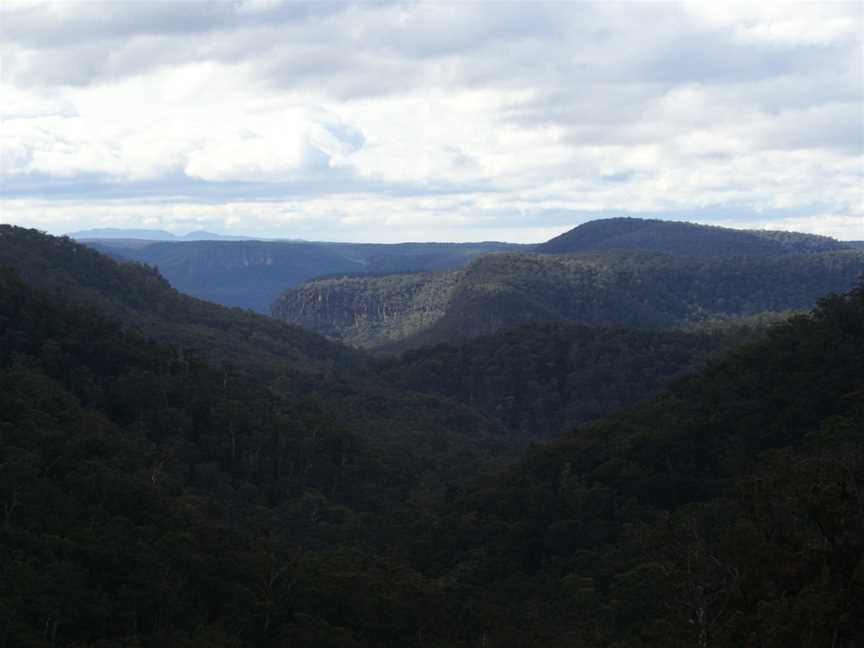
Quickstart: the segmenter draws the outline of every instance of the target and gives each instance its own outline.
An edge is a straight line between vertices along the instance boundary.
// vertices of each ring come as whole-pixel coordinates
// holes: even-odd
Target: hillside
[[[382,244],[255,240],[195,232],[179,238],[166,232],[144,230],[93,230],[74,233],[95,249],[116,258],[138,261],[157,268],[173,287],[184,293],[225,305],[250,309],[269,315],[273,303],[282,291],[314,278],[338,275],[364,275],[451,270],[461,268],[480,256],[494,252],[521,252],[566,253],[618,249],[653,251],[682,256],[772,256],[797,253],[818,253],[846,249],[852,246],[826,237],[790,232],[747,231],[677,222],[630,218],[612,218],[586,223],[539,246],[494,242],[466,243],[416,243]]]
[[[528,325],[465,341],[426,347],[381,360],[378,365],[378,374],[391,382],[415,391],[440,395],[465,404],[508,427],[522,438],[543,439],[555,438],[567,427],[603,418],[628,405],[650,397],[674,379],[702,367],[710,357],[757,335],[756,329],[742,328],[722,333],[665,332],[594,328],[564,323]]]
[[[155,267],[177,290],[196,297],[222,304],[266,312],[277,294],[287,286],[295,285],[320,274],[362,272],[365,265],[334,253],[322,246],[306,243],[249,241],[237,242],[211,241],[183,242],[155,243],[136,249],[121,249],[103,244],[91,244],[94,248],[121,258],[137,261]]]
[[[95,249],[116,258],[138,261],[154,267],[178,290],[190,295],[225,305],[245,308],[268,314],[274,301],[283,290],[322,275],[374,274],[459,268],[481,254],[520,247],[502,243],[453,244],[445,243],[365,244],[306,242],[302,241],[200,241],[143,242],[104,239],[85,241]]]
[[[172,288],[158,272],[141,264],[120,263],[70,239],[47,236],[37,231],[0,224],[0,266],[13,267],[25,282],[38,289],[54,292],[74,301],[94,305],[112,318],[129,326],[156,340],[170,343],[188,353],[199,354],[211,361],[231,362],[243,357],[252,357],[263,363],[292,363],[305,366],[345,366],[356,361],[356,354],[304,330],[275,322],[271,319],[236,309],[230,309],[183,295]]]
[[[242,369],[208,364],[118,325],[97,309],[29,288],[9,269],[0,269],[0,527],[0,620],[6,645],[92,645],[101,641],[119,645],[268,645],[289,636],[302,645],[330,645],[325,637],[351,636],[348,630],[309,628],[304,620],[328,617],[328,602],[342,595],[341,585],[320,580],[332,552],[338,558],[340,547],[368,557],[356,558],[361,583],[373,583],[377,572],[388,569],[385,555],[392,538],[411,516],[412,500],[482,470],[484,462],[506,450],[506,441],[466,408],[431,397],[389,390],[294,371],[267,381],[247,363]],[[288,569],[309,601],[288,605],[292,584],[275,582],[274,571]],[[388,586],[410,598],[410,575],[388,579]]]
[[[461,271],[381,277],[348,277],[312,281],[285,292],[274,305],[273,314],[279,319],[354,345],[370,348],[399,349],[481,335],[529,322],[567,321],[590,326],[620,326],[642,328],[681,327],[711,320],[754,315],[764,311],[781,311],[811,308],[825,293],[848,290],[864,271],[864,255],[850,250],[832,253],[752,257],[676,257],[659,253],[610,251],[563,255],[501,253],[482,256]]]
[[[98,312],[31,289],[6,270],[0,278],[0,501],[4,503],[0,542],[5,587],[0,587],[0,606],[6,639],[14,645],[76,645],[279,646],[286,641],[313,648],[496,645],[506,647],[694,646],[710,636],[709,646],[761,645],[767,648],[856,646],[862,639],[864,505],[858,484],[864,479],[864,382],[864,290],[825,301],[813,317],[799,317],[650,402],[549,446],[536,446],[512,469],[454,487],[443,464],[428,459],[448,445],[451,460],[465,452],[464,442],[416,433],[402,442],[369,420],[341,402],[319,388],[302,397],[276,392],[256,379],[195,362],[117,326]]]
[[[552,254],[572,253],[593,250],[628,249],[660,252],[681,256],[772,256],[785,254],[830,252],[847,249],[848,245],[828,237],[793,232],[742,230],[682,222],[632,218],[612,218],[592,221],[579,226],[538,246],[536,252]]]
[[[864,287],[823,301],[814,314],[773,328],[766,339],[740,349],[698,375],[676,383],[664,396],[547,446],[539,446],[501,477],[481,483],[444,512],[447,540],[436,540],[432,528],[424,538],[431,563],[461,584],[471,583],[460,594],[472,601],[472,621],[486,629],[489,646],[670,646],[851,648],[864,642],[864,381]]]

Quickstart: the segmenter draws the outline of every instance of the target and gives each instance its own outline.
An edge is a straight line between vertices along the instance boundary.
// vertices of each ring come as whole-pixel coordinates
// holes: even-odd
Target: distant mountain
[[[365,268],[361,263],[344,258],[319,245],[306,243],[251,241],[234,242],[218,241],[192,241],[188,242],[160,242],[136,249],[117,249],[98,244],[92,244],[94,248],[117,257],[141,262],[155,267],[178,291],[221,304],[267,312],[275,298],[286,286],[295,285],[320,274],[359,272]]]
[[[681,256],[774,256],[795,253],[814,253],[847,249],[849,245],[829,238],[798,233],[749,231],[646,219],[616,218],[586,223],[539,246],[497,242],[372,244],[298,241],[267,241],[245,237],[232,237],[204,232],[193,232],[182,237],[154,230],[89,230],[71,234],[94,248],[115,258],[139,261],[157,267],[172,286],[185,293],[225,305],[248,308],[267,315],[281,292],[311,279],[334,275],[369,275],[458,269],[485,253],[507,251],[557,253],[618,249],[658,251]]]
[[[555,254],[578,252],[591,250],[632,249],[661,252],[681,256],[772,256],[796,253],[812,253],[836,251],[849,248],[847,244],[828,237],[793,232],[742,230],[702,225],[692,223],[632,218],[613,218],[592,221],[579,226],[538,246],[536,252]]]
[[[139,261],[155,267],[177,289],[185,293],[225,305],[242,307],[269,314],[273,303],[284,289],[323,275],[369,274],[458,268],[486,252],[522,248],[518,245],[491,242],[458,244],[454,243],[356,244],[294,241],[224,241],[157,242],[144,245],[128,245],[116,246],[105,240],[87,242],[91,247],[116,258]]]
[[[131,239],[157,241],[158,240],[176,240],[176,236],[170,232],[159,230],[137,229],[99,228],[66,233],[68,237],[78,240],[103,239]]]
[[[238,241],[249,240],[257,240],[253,237],[225,235],[204,231],[194,231],[181,236],[162,230],[136,229],[101,228],[78,231],[66,235],[77,240],[106,240],[114,242],[119,241],[177,241],[184,240],[188,241],[209,240]]]
[[[826,293],[848,290],[864,271],[864,253],[851,250],[831,253],[741,257],[679,257],[652,252],[615,251],[560,255],[504,253],[484,255],[462,270],[439,273],[321,279],[287,290],[274,305],[273,314],[280,319],[359,347],[400,349],[486,334],[528,322],[567,321],[592,326],[623,326],[643,328],[677,327],[718,319],[755,315],[761,312],[811,308]]]

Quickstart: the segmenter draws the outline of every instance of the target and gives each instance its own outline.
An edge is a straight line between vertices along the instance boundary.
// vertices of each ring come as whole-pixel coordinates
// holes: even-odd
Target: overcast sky
[[[148,227],[183,233],[196,229],[276,237],[369,241],[426,240],[540,241],[587,220],[612,215],[648,216],[732,226],[798,230],[864,240],[864,4],[662,3],[506,2],[314,3],[243,0],[228,2],[0,2],[0,7],[0,114],[2,118],[2,199],[0,220],[59,233],[94,227]]]

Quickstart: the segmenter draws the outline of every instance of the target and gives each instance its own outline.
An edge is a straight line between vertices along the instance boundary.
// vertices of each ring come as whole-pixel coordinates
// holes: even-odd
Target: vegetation
[[[522,247],[503,243],[449,244],[443,243],[367,244],[324,243],[300,241],[182,241],[143,243],[139,241],[103,240],[88,242],[93,248],[121,259],[138,261],[157,268],[173,287],[190,295],[225,305],[247,308],[269,315],[273,303],[282,291],[315,277],[340,274],[374,274],[459,268],[483,253]]]
[[[657,253],[609,251],[556,256],[533,254],[499,253],[480,257],[463,270],[446,273],[335,279],[313,281],[285,292],[273,308],[274,316],[353,345],[386,350],[399,350],[491,333],[525,323],[566,321],[590,326],[652,328],[673,328],[782,311],[811,308],[819,297],[832,291],[848,290],[864,270],[864,254],[856,251],[764,257],[678,257]]]
[[[521,438],[550,438],[558,436],[565,427],[602,418],[625,406],[647,398],[677,377],[701,367],[707,358],[757,335],[760,327],[740,327],[731,332],[722,330],[711,333],[656,332],[627,329],[598,329],[563,323],[524,326],[460,343],[440,345],[409,351],[399,357],[381,361],[379,371],[389,381],[416,391],[438,394],[466,404],[517,432]]]
[[[864,638],[864,445],[864,284],[849,295],[824,300],[812,317],[800,317],[772,329],[767,339],[738,350],[699,375],[679,382],[665,395],[593,427],[576,431],[566,439],[535,450],[505,475],[466,494],[441,524],[451,535],[439,545],[443,564],[471,586],[470,596],[488,645],[599,646],[858,646]]]
[[[330,343],[306,331],[274,322],[270,319],[238,309],[229,309],[183,295],[174,290],[156,270],[141,264],[119,263],[67,238],[48,237],[37,231],[0,224],[0,266],[13,267],[27,284],[70,300],[94,306],[113,319],[133,328],[148,338],[168,344],[188,355],[197,355],[213,363],[237,363],[253,357],[257,364],[275,365],[286,362],[299,365],[323,367],[343,367],[356,362],[358,357],[340,345]]]
[[[773,256],[794,253],[815,253],[837,251],[848,248],[847,244],[828,237],[792,232],[745,230],[700,225],[692,223],[632,218],[612,218],[592,221],[579,226],[536,247],[538,252],[557,254],[593,250],[630,249],[661,252],[678,256]]]
[[[505,648],[529,646],[607,648],[655,646],[852,648],[864,642],[864,378],[864,285],[761,333],[733,330],[744,346],[720,356],[729,335],[590,329],[558,323],[376,361],[293,327],[179,295],[149,268],[116,263],[74,243],[4,226],[0,236],[0,359],[0,646],[239,646]],[[573,422],[604,415],[619,404],[629,408],[524,452],[524,437],[545,435],[556,417]],[[701,365],[652,399],[634,406],[632,401],[658,391],[662,382]],[[507,394],[524,400],[496,409]],[[512,419],[523,410],[534,415],[534,422]],[[555,389],[558,400],[531,402]]]
[[[337,275],[374,275],[459,269],[483,254],[506,251],[521,252],[567,253],[597,250],[624,249],[662,252],[679,256],[772,256],[794,253],[820,253],[847,249],[851,245],[827,237],[787,232],[750,231],[646,219],[612,218],[586,223],[539,246],[519,245],[495,242],[370,244],[285,241],[232,240],[203,232],[193,233],[188,237],[223,240],[188,240],[146,241],[141,238],[174,238],[166,232],[131,231],[127,233],[95,230],[76,234],[91,237],[87,245],[116,258],[138,261],[154,267],[180,292],[225,305],[246,308],[270,315],[272,305],[283,291],[314,278]],[[94,238],[119,234],[137,235],[135,239]]]

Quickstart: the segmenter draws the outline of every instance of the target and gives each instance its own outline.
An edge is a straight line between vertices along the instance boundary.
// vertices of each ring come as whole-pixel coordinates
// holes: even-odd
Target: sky
[[[864,241],[864,3],[472,2],[281,2],[276,0],[64,2],[0,1],[0,221],[58,233],[103,227],[164,229],[179,234],[196,230],[279,238],[356,241],[543,241],[587,220],[612,216],[653,217],[735,227],[796,230]]]

